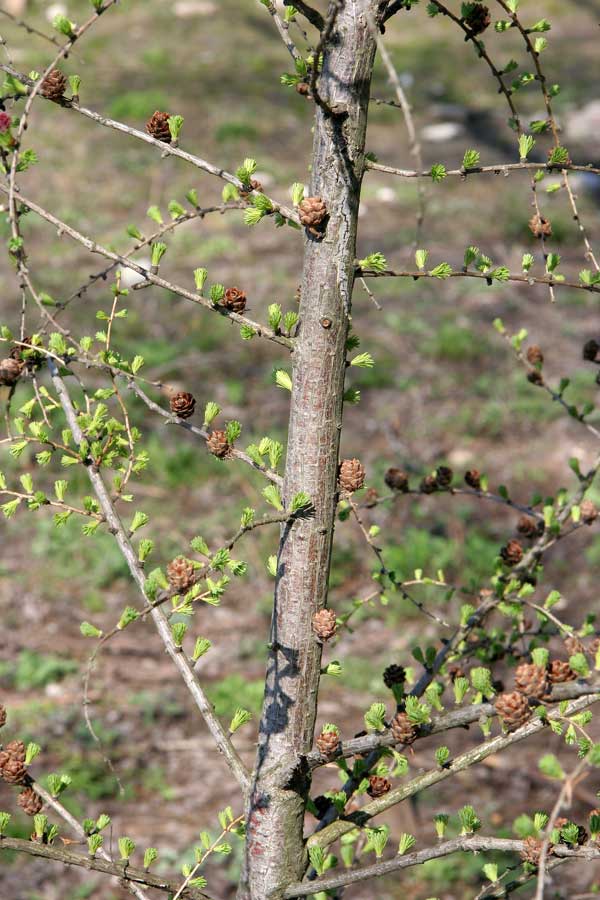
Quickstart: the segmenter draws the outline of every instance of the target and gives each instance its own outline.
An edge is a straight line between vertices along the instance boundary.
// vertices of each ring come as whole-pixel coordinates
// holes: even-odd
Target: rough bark
[[[324,103],[316,107],[311,194],[325,199],[329,216],[324,237],[306,236],[300,307],[300,328],[293,360],[293,382],[284,491],[287,503],[299,490],[308,493],[314,503],[314,514],[283,528],[280,544],[265,695],[254,780],[248,803],[246,863],[239,894],[243,898],[279,900],[286,886],[301,877],[306,865],[303,829],[305,801],[309,786],[308,767],[301,763],[313,744],[322,648],[311,630],[312,615],[326,604],[337,494],[337,476],[349,318],[355,266],[357,221],[363,168],[368,100],[376,45],[368,22],[376,7],[374,0],[347,0],[341,5],[326,52],[317,90]]]

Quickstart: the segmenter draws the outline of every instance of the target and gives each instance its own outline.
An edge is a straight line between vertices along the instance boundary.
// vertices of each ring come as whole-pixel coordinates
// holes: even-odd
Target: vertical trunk
[[[345,372],[345,349],[354,276],[358,208],[363,171],[366,123],[375,46],[367,18],[376,8],[376,0],[345,0],[336,20],[319,81],[319,95],[336,111],[334,116],[317,106],[313,152],[311,194],[325,199],[329,215],[326,234],[320,241],[309,235],[306,240],[300,306],[300,330],[294,354],[293,383],[285,480],[286,503],[299,491],[307,492],[314,503],[314,516],[298,521],[283,531],[279,552],[270,650],[255,776],[249,801],[247,855],[239,897],[279,899],[286,884],[301,877],[305,867],[303,836],[304,803],[310,784],[301,769],[301,757],[312,747],[322,651],[311,629],[313,614],[326,604],[336,503],[336,486]]]

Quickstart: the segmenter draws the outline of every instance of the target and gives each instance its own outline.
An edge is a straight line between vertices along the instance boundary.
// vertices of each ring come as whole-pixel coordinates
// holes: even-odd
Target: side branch
[[[247,790],[249,779],[248,772],[221,723],[215,714],[212,706],[197,679],[192,665],[180,647],[175,644],[166,615],[161,607],[154,607],[150,612],[166,650],[182,677],[209,729],[218,748],[243,791]],[[87,464],[86,469],[90,481],[110,529],[115,538],[132,576],[146,604],[145,577],[132,544],[115,509],[100,473],[92,464]],[[53,360],[48,361],[53,383],[75,441],[81,445],[83,435],[68,390]]]
[[[122,255],[113,252],[87,237],[60,220],[40,206],[19,193],[17,195],[19,202],[53,225],[62,233],[64,232],[91,252],[102,256],[133,270],[141,275],[149,282],[210,310],[241,325],[246,325],[250,327],[260,336],[289,349],[293,349],[293,340],[277,334],[273,330],[252,320],[247,317],[214,305],[209,299],[163,279],[138,263]],[[8,189],[0,183],[0,191],[8,195]]]
[[[63,98],[62,102],[50,101],[54,105],[73,110],[101,125],[131,136],[155,147],[160,150],[162,155],[171,155],[182,159],[205,172],[230,183],[239,189],[245,189],[241,181],[233,174],[201,158],[182,150],[178,147],[163,142],[142,131],[81,106],[72,99]],[[270,199],[274,212],[278,212],[285,218],[300,225],[298,214],[288,207]],[[6,72],[31,88],[36,84],[27,76],[6,64],[0,64],[0,70]]]
[[[387,794],[368,803],[358,812],[343,819],[338,819],[309,838],[308,845],[326,847],[358,825],[363,825],[376,815],[412,796],[444,780],[481,762],[489,756],[542,731],[557,714],[552,712],[546,720],[537,719],[528,723],[512,733],[498,736],[454,758],[446,767],[433,769],[392,790]],[[562,716],[567,716],[580,711],[599,701],[599,694],[588,694],[573,701]]]
[[[57,847],[10,837],[2,836],[0,840],[0,850],[12,850],[59,862],[67,866],[75,866],[117,877],[128,885],[141,885],[159,890],[173,895],[178,890],[178,884],[152,874],[146,870],[134,868],[126,864],[115,863],[109,860],[79,854]],[[208,895],[198,889],[187,886],[180,896],[189,900],[209,900]]]
[[[425,863],[433,859],[444,857],[457,852],[467,852],[496,851],[518,853],[523,849],[523,841],[480,836],[468,837],[464,836],[410,854],[399,856],[387,861],[377,863],[355,870],[351,870],[329,877],[324,877],[292,886],[283,894],[286,899],[304,896],[345,886]],[[554,855],[566,860],[581,858],[588,860],[600,859],[600,847],[579,847],[575,849],[559,844],[553,851]]]
[[[478,166],[467,169],[463,167],[455,169],[446,169],[445,176],[459,176],[464,179],[474,174],[490,174],[499,175],[521,170],[546,170],[550,175],[553,171],[558,174],[564,169],[571,171],[577,171],[600,175],[600,168],[595,167],[591,164],[559,164],[553,165],[546,162],[529,162],[524,161],[517,163],[502,163],[494,165]],[[411,170],[396,168],[368,160],[365,164],[366,169],[407,178],[431,178],[431,170]]]
[[[396,742],[389,729],[384,732],[370,734],[340,743],[338,751],[331,755],[323,755],[317,750],[311,752],[306,759],[310,768],[316,768],[329,763],[335,759],[367,754],[376,749],[383,747],[394,746]],[[483,703],[465,707],[434,718],[430,723],[417,727],[417,739],[456,728],[463,728],[484,718],[496,716],[494,703]],[[549,702],[558,702],[600,693],[600,684],[592,685],[581,682],[572,682],[554,686]]]

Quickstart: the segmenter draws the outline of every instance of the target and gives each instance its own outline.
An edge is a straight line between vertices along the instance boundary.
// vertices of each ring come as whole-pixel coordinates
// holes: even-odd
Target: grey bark
[[[316,108],[311,194],[325,200],[329,216],[324,239],[306,236],[300,307],[300,328],[293,359],[293,383],[284,489],[286,505],[299,490],[308,493],[314,503],[314,514],[283,528],[279,552],[265,695],[255,773],[248,803],[246,860],[238,897],[279,900],[286,886],[302,877],[306,864],[303,830],[305,802],[309,787],[308,768],[301,761],[312,748],[322,650],[312,631],[312,615],[326,605],[337,494],[337,475],[350,307],[354,278],[358,210],[363,172],[367,114],[375,43],[368,21],[377,6],[375,0],[346,0],[341,6],[325,53],[318,94],[336,113],[332,114],[322,105]]]

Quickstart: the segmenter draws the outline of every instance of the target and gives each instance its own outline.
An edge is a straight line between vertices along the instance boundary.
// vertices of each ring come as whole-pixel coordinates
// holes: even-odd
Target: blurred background
[[[139,846],[158,846],[166,871],[191,860],[200,829],[214,828],[216,811],[230,802],[241,812],[221,761],[150,624],[136,624],[106,646],[94,673],[92,718],[122,783],[123,793],[83,724],[82,675],[92,645],[78,631],[83,618],[106,630],[137,597],[110,535],[84,540],[74,519],[58,530],[44,510],[0,522],[0,603],[4,625],[0,653],[0,697],[10,712],[6,732],[43,745],[33,773],[66,772],[74,779],[63,801],[80,818],[110,813],[116,835],[129,834]],[[545,289],[454,278],[444,282],[385,279],[369,281],[377,305],[356,285],[352,326],[377,363],[373,369],[350,369],[349,385],[362,391],[360,405],[346,407],[342,455],[359,457],[367,468],[367,485],[384,494],[383,475],[389,465],[405,467],[415,483],[439,464],[486,472],[492,490],[505,483],[518,502],[576,484],[566,461],[576,455],[585,470],[596,453],[592,437],[527,379],[491,323],[499,315],[512,332],[524,327],[544,351],[548,381],[571,377],[570,402],[595,401],[594,371],[581,360],[581,344],[598,333],[597,295],[561,289],[553,306]],[[292,65],[265,9],[255,0],[126,0],[100,20],[62,68],[82,76],[81,103],[140,129],[156,109],[185,116],[182,147],[232,171],[252,155],[266,193],[287,203],[292,182],[309,180],[312,104],[279,81]],[[128,224],[148,234],[156,227],[145,211],[157,205],[166,221],[170,204],[195,187],[202,205],[219,204],[223,184],[182,162],[49,103],[38,102],[24,145],[35,150],[40,162],[18,179],[25,193],[75,228],[122,253],[131,249]],[[146,377],[193,392],[201,410],[210,399],[244,426],[241,447],[267,434],[285,442],[289,395],[274,385],[273,370],[290,362],[266,341],[241,342],[236,327],[174,296],[149,288],[128,298],[129,317],[119,323],[114,343],[126,356],[144,355]],[[385,39],[414,111],[426,165],[460,166],[466,148],[479,149],[483,164],[518,160],[517,143],[495,83],[460,31],[444,18],[428,19],[424,3],[390,22]],[[151,516],[157,562],[164,565],[199,533],[214,547],[235,532],[243,506],[263,507],[261,479],[242,465],[217,461],[192,435],[166,425],[131,396],[132,415],[150,453],[150,466],[134,486],[138,506]],[[380,526],[387,564],[409,579],[416,568],[462,585],[486,587],[499,547],[515,534],[516,516],[505,508],[459,497],[406,498],[365,511],[365,523]],[[192,288],[194,267],[207,266],[210,280],[244,288],[252,317],[264,322],[270,302],[295,310],[303,244],[297,232],[265,221],[248,230],[237,211],[182,225],[167,240],[164,276]],[[528,173],[426,183],[427,211],[420,246],[428,248],[432,265],[445,260],[459,269],[466,246],[475,244],[497,264],[519,272],[523,252],[540,253],[527,224],[533,209]],[[236,582],[221,606],[200,611],[194,629],[214,642],[200,669],[217,712],[228,721],[237,706],[260,709],[272,586],[265,559],[277,549],[277,534],[263,529],[249,535],[237,553],[250,564],[250,578]],[[515,747],[385,815],[394,836],[411,831],[422,847],[435,840],[432,817],[474,800],[487,833],[512,836],[519,814],[552,807],[556,789],[536,768],[542,745],[563,755],[560,737],[545,734],[539,742]],[[374,699],[391,700],[380,677],[389,663],[413,664],[412,647],[439,642],[440,627],[394,596],[387,606],[364,607],[325,658],[342,662],[342,677],[324,677],[318,723],[336,722],[346,737],[363,728],[362,713]],[[555,105],[564,143],[575,161],[600,163],[597,2],[522,2],[524,20],[551,19],[544,61],[550,82],[562,86]],[[381,250],[395,269],[413,263],[417,201],[416,182],[368,172],[364,181],[358,256]],[[116,900],[129,895],[103,878],[3,854],[0,893],[11,900]],[[396,878],[346,890],[349,899],[462,900],[477,895],[483,859],[450,857]],[[23,220],[31,270],[38,288],[61,301],[104,264],[31,214]],[[596,606],[600,537],[589,529],[551,550],[539,597],[553,587],[565,593],[564,617],[576,627]],[[341,614],[370,591],[372,562],[354,522],[337,524],[330,604]],[[545,192],[558,179],[546,178],[540,189],[541,208],[554,227],[549,249],[560,249],[565,275],[589,266],[564,191]],[[368,148],[382,163],[414,169],[401,111],[372,103]],[[16,69],[43,71],[55,48],[2,16],[0,31]],[[110,283],[99,282],[65,316],[74,335],[95,334],[97,310],[110,310]],[[31,2],[25,17],[47,35],[57,12],[81,23],[91,10],[88,0],[59,3]],[[574,898],[600,884],[600,867],[564,866],[550,896]],[[574,176],[581,217],[598,247],[600,180]],[[17,333],[20,298],[14,274],[4,253],[0,256],[1,320]],[[514,57],[521,73],[530,69],[516,33],[494,34],[484,36],[490,53],[504,65]],[[209,893],[231,897],[240,861],[237,853],[208,867]],[[569,816],[583,822],[600,786],[589,777],[577,789]],[[13,833],[28,836],[32,823],[16,812],[14,789],[0,784],[0,808],[13,812]],[[524,122],[545,117],[535,85],[517,94]],[[461,599],[444,603],[444,593],[422,588],[419,596],[456,622]],[[436,743],[425,739],[410,757],[410,774],[431,766]],[[3,449],[0,467],[15,478],[31,464],[26,452],[17,463]],[[235,738],[248,763],[253,759],[254,722]],[[336,769],[320,769],[313,795],[338,786]],[[393,99],[384,70],[378,62],[372,97]],[[446,735],[452,753],[478,738],[478,733]],[[30,383],[18,387],[14,409],[29,399]],[[549,139],[541,137],[531,158],[545,159]],[[3,215],[0,224],[5,241],[10,231]]]

